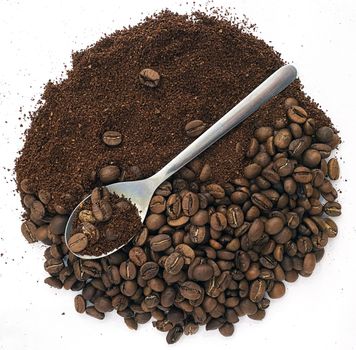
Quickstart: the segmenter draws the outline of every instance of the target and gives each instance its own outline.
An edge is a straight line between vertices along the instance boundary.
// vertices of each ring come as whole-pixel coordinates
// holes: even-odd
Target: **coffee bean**
[[[318,166],[321,160],[321,156],[319,152],[316,150],[312,149],[308,149],[303,155],[303,161],[304,165],[310,168],[314,168]]]
[[[46,261],[44,264],[45,270],[51,275],[58,275],[59,272],[64,268],[64,264],[62,259],[59,259],[51,258],[47,260]]]
[[[311,182],[313,177],[311,172],[309,168],[301,166],[298,166],[298,167],[294,169],[293,175],[292,175],[295,181],[299,183],[305,184]]]
[[[114,165],[108,165],[99,170],[99,175],[100,181],[105,184],[109,184],[118,181],[120,176],[120,168]]]
[[[303,271],[308,274],[311,274],[313,271],[316,265],[316,259],[315,254],[311,253],[309,253],[305,255],[303,262]]]
[[[100,222],[104,222],[110,220],[112,216],[112,208],[110,204],[107,200],[104,199],[92,204],[92,212],[95,219]]]
[[[196,193],[191,192],[188,192],[183,196],[182,201],[182,208],[184,215],[189,216],[193,216],[199,209],[199,198]]]
[[[274,137],[274,144],[277,148],[282,149],[287,149],[292,140],[292,135],[289,129],[285,128],[278,131]]]
[[[210,225],[214,230],[219,231],[223,231],[227,226],[227,221],[226,217],[223,213],[217,212],[215,213],[213,213],[210,218]]]
[[[341,214],[341,206],[339,203],[335,202],[327,202],[326,204],[325,202],[323,209],[326,214],[333,217],[342,215]]]
[[[146,225],[149,230],[155,231],[157,230],[164,225],[166,221],[166,217],[162,214],[150,214],[146,219]]]
[[[180,272],[183,267],[184,263],[184,259],[178,252],[174,252],[168,256],[165,262],[165,270],[169,273],[174,275]]]
[[[216,184],[213,183],[206,186],[206,190],[208,191],[210,195],[216,199],[221,199],[225,197],[225,191],[223,187],[217,184]]]
[[[204,226],[199,226],[191,225],[189,229],[189,237],[191,242],[194,243],[198,244],[203,242],[205,240],[206,236],[206,227]]]
[[[36,226],[34,223],[28,220],[24,222],[23,223],[21,226],[21,231],[26,240],[30,243],[33,243],[37,241],[36,234],[37,227]]]
[[[243,171],[244,171],[244,176],[248,179],[253,179],[257,177],[261,172],[262,168],[261,166],[255,163],[253,163],[246,166]]]
[[[136,330],[138,329],[138,324],[136,320],[134,318],[130,317],[125,317],[124,320],[125,323],[129,329]]]
[[[109,131],[111,130],[104,132],[103,136],[102,137],[103,142],[108,146],[110,146],[112,147],[120,145],[122,141],[122,136],[120,132],[116,131]]]
[[[273,128],[271,127],[261,127],[257,129],[256,128],[254,136],[258,141],[258,142],[262,143],[266,141],[269,137],[273,135]]]
[[[246,152],[246,157],[251,158],[255,157],[258,152],[259,148],[259,144],[257,139],[255,138],[251,138],[249,145]]]
[[[266,291],[266,283],[265,281],[260,279],[256,279],[251,285],[249,295],[250,300],[253,302],[260,302],[263,298],[264,295]]]
[[[283,283],[283,282],[276,281],[273,286],[273,287],[268,293],[270,297],[270,298],[274,299],[282,297],[285,293],[285,286]]]
[[[298,106],[293,106],[289,108],[287,114],[289,118],[291,121],[299,124],[303,124],[307,119],[308,114],[307,113],[302,107]]]
[[[278,233],[283,229],[284,225],[284,221],[279,217],[272,217],[272,218],[267,220],[265,223],[265,230],[268,234],[272,235],[276,235]]]
[[[181,337],[183,334],[183,328],[179,325],[176,326],[168,331],[166,338],[167,343],[169,344],[173,344],[177,342]]]
[[[147,256],[144,250],[140,247],[133,247],[129,252],[129,257],[132,262],[137,266],[139,267],[143,265],[143,264],[147,262]]]
[[[336,158],[333,158],[329,160],[328,165],[328,175],[332,180],[336,180],[338,179],[340,175],[340,171],[338,162]]]
[[[188,122],[185,127],[185,131],[187,136],[192,138],[200,136],[206,129],[207,125],[201,120],[195,120]]]
[[[156,88],[159,84],[160,80],[160,77],[159,73],[152,69],[148,68],[141,70],[139,74],[139,80],[142,85],[152,88]]]
[[[234,325],[230,323],[226,322],[226,323],[219,327],[219,331],[221,334],[222,335],[226,337],[232,336],[232,335],[234,332]]]
[[[200,174],[199,175],[199,180],[203,182],[207,181],[211,178],[212,172],[210,165],[207,163],[205,163],[201,170]]]
[[[297,158],[301,157],[304,151],[310,146],[312,141],[310,136],[304,136],[303,137],[293,140],[289,145],[288,149],[289,153],[292,157]]]
[[[194,266],[193,272],[192,274],[194,279],[198,281],[207,281],[211,278],[213,277],[214,271],[212,267],[207,264],[200,264],[195,267]]]
[[[245,315],[251,315],[256,313],[258,309],[257,310],[257,305],[250,300],[248,299],[244,299],[240,302],[239,306],[242,311]]]
[[[254,193],[251,197],[252,203],[254,204],[263,211],[266,211],[272,209],[273,205],[271,201],[263,194],[261,193]]]
[[[286,109],[288,109],[294,106],[298,106],[299,104],[297,100],[296,99],[292,97],[289,97],[284,101],[284,105]]]
[[[105,314],[101,312],[100,312],[93,306],[88,306],[85,311],[87,315],[88,315],[97,319],[102,320],[105,318]]]
[[[259,240],[262,236],[264,231],[264,223],[261,218],[256,218],[252,223],[248,231],[248,239],[253,242],[255,242]]]
[[[155,195],[157,196],[153,196],[150,202],[150,203],[149,207],[151,212],[157,214],[163,213],[166,209],[166,201],[164,197],[163,196]]]
[[[179,289],[180,292],[183,297],[189,300],[193,300],[191,301],[197,300],[200,298],[203,292],[201,288],[198,284],[191,281],[187,281],[182,284],[181,285]]]
[[[287,158],[281,157],[274,162],[273,166],[278,175],[284,177],[292,174],[294,170],[294,163],[290,160]]]
[[[171,237],[165,234],[161,234],[154,236],[150,241],[150,246],[151,250],[155,252],[159,252],[163,251],[167,249],[171,246]]]
[[[318,141],[324,143],[328,143],[331,141],[332,141],[334,133],[332,129],[330,127],[324,126],[319,128],[318,128],[316,132],[316,137]]]
[[[72,235],[68,241],[68,245],[69,249],[75,253],[81,252],[82,251],[86,248],[88,244],[88,240],[87,236],[83,233],[77,233],[73,235]]]
[[[84,313],[86,309],[86,301],[83,296],[79,294],[74,298],[74,302],[75,310],[79,313]]]
[[[53,277],[48,277],[44,280],[44,284],[45,283],[54,288],[61,289],[63,286],[62,282],[57,278]]]

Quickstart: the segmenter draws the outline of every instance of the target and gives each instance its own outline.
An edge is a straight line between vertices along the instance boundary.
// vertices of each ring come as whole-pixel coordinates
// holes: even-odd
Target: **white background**
[[[70,64],[71,51],[83,48],[97,40],[101,35],[137,21],[145,14],[167,7],[181,11],[192,6],[178,6],[179,2],[163,0],[147,1],[51,1],[46,0],[16,1],[0,0],[0,222],[0,289],[0,349],[9,350],[71,349],[79,346],[85,349],[139,347],[166,348],[165,335],[153,329],[150,324],[140,327],[138,332],[128,330],[121,319],[113,313],[102,322],[75,312],[73,306],[74,292],[53,290],[41,282],[46,277],[43,268],[42,247],[35,245],[29,246],[21,236],[19,219],[21,212],[18,195],[14,193],[14,183],[11,179],[14,159],[21,146],[20,107],[26,111],[31,110],[40,96],[43,85],[47,80],[60,77],[65,64]],[[237,1],[215,1],[216,5],[235,5],[238,15],[245,14],[258,25],[259,35],[272,43],[285,59],[296,65],[306,90],[331,116],[344,141],[339,151],[343,175],[337,185],[342,191],[343,216],[338,220],[340,235],[328,244],[325,257],[310,279],[301,278],[287,289],[286,297],[272,302],[263,323],[244,318],[240,321],[232,338],[224,338],[213,332],[200,331],[196,336],[182,338],[175,348],[198,346],[208,349],[246,348],[281,349],[356,349],[356,216],[352,196],[356,197],[355,173],[356,169],[355,61],[356,5],[354,1],[314,1],[306,0],[290,1],[241,0]]]

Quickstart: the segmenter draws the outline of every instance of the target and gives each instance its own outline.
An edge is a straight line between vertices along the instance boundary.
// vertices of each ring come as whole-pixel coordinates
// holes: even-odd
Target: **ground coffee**
[[[104,38],[93,46],[73,55],[73,69],[68,72],[68,78],[58,83],[49,82],[43,96],[43,105],[34,113],[31,128],[27,131],[25,145],[15,167],[19,183],[28,178],[34,192],[45,191],[50,195],[49,209],[53,212],[69,212],[79,201],[84,193],[88,193],[96,185],[100,185],[97,172],[105,165],[119,166],[118,179],[125,180],[148,177],[157,171],[193,140],[185,131],[186,124],[196,119],[203,121],[207,127],[215,122],[266,78],[283,64],[279,56],[270,46],[226,20],[220,20],[201,14],[190,17],[163,12],[130,29],[122,30]],[[236,152],[236,142],[241,143],[242,151],[246,148],[256,126],[272,123],[277,116],[284,115],[283,100],[289,96],[294,96],[306,107],[318,126],[329,124],[329,119],[324,114],[301,90],[298,80],[264,106],[251,117],[204,153],[202,157],[212,165],[212,177],[218,181],[225,181],[235,177],[246,163],[242,152]],[[161,76],[157,87],[145,86],[139,78],[139,73],[146,68],[154,69]],[[118,146],[112,147],[102,142],[103,135],[108,131],[119,131],[121,140]]]
[[[73,252],[82,255],[91,255],[98,256],[106,253],[127,243],[133,237],[140,232],[142,228],[141,219],[137,209],[128,199],[109,192],[106,187],[101,188],[96,188],[92,191],[90,199],[84,202],[76,212],[76,216],[73,222],[73,230],[70,238],[68,242],[69,247]]]

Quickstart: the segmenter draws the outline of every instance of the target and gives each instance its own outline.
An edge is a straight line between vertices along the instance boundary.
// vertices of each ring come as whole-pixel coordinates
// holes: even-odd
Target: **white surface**
[[[80,1],[0,1],[0,190],[0,210],[1,214],[0,235],[0,302],[0,349],[9,350],[71,349],[78,346],[89,349],[154,347],[159,350],[167,347],[164,336],[149,325],[141,326],[138,332],[129,331],[118,316],[113,313],[102,322],[76,313],[73,307],[73,292],[54,290],[43,284],[45,273],[42,267],[42,248],[38,245],[29,246],[21,236],[19,217],[21,213],[18,196],[13,194],[14,184],[7,169],[13,167],[13,161],[20,146],[19,108],[23,106],[25,111],[29,110],[39,98],[43,84],[50,78],[58,78],[64,69],[64,63],[69,64],[71,51],[82,48],[96,41],[101,35],[138,20],[142,15],[167,6],[174,9],[192,8],[188,6],[178,7],[179,2],[165,1],[102,1],[98,2]],[[355,72],[356,52],[354,34],[356,30],[356,6],[354,1],[281,1],[249,0],[237,1],[216,1],[216,4],[235,5],[239,15],[245,14],[257,24],[262,37],[273,44],[282,53],[284,58],[297,66],[306,91],[326,109],[340,131],[344,142],[340,149],[342,173],[338,186],[343,192],[340,197],[343,207],[343,215],[338,222],[340,235],[328,244],[325,257],[310,279],[300,278],[294,285],[289,285],[285,298],[272,302],[264,322],[257,322],[244,318],[240,321],[232,338],[224,338],[213,332],[200,331],[198,335],[184,338],[175,348],[196,347],[211,349],[245,348],[282,349],[356,349],[356,273],[355,269],[356,225],[352,196],[356,194],[355,171],[356,130],[355,113]]]

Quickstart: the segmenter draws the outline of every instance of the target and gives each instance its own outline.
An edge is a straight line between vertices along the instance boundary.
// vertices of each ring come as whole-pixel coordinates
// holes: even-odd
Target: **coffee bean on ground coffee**
[[[336,224],[330,217],[341,215],[341,206],[337,201],[338,194],[331,182],[340,176],[337,160],[327,160],[340,141],[326,115],[302,92],[300,83],[296,81],[205,152],[159,186],[152,199],[141,231],[120,251],[98,260],[82,260],[67,250],[63,234],[69,213],[82,198],[96,187],[112,182],[139,179],[153,174],[284,63],[271,47],[231,22],[199,13],[191,16],[176,15],[166,11],[147,19],[137,26],[107,36],[91,47],[73,55],[73,68],[63,82],[47,84],[43,105],[33,114],[23,150],[16,164],[16,173],[25,213],[22,233],[30,243],[40,240],[47,245],[44,268],[50,275],[45,281],[49,286],[79,291],[74,303],[76,311],[103,320],[106,312],[115,310],[129,328],[134,329],[153,318],[154,328],[167,333],[168,344],[177,342],[183,335],[195,334],[200,325],[230,337],[238,320],[245,315],[254,320],[263,320],[271,298],[281,298],[286,292],[284,281],[295,282],[300,276],[309,277],[323,256],[328,240],[339,233]],[[109,224],[113,215],[106,203],[95,207],[89,206],[78,212],[78,221],[87,223],[73,240],[78,249],[100,238],[94,223]],[[101,200],[106,190],[95,189]],[[120,230],[120,221],[112,227]]]
[[[84,202],[77,211],[73,223],[72,232],[68,242],[69,248],[75,253],[79,253],[82,255],[92,255],[97,256],[111,251],[127,243],[129,240],[140,232],[142,228],[141,220],[137,208],[128,199],[109,192],[105,186],[101,188],[96,188],[92,191],[90,199]]]

